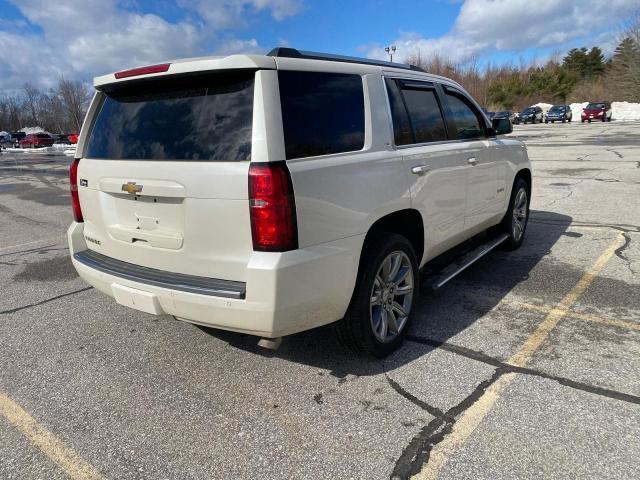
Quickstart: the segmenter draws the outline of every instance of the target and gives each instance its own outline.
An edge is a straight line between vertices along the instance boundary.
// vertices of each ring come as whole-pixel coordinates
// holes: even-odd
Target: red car
[[[72,133],[74,134],[68,134],[68,138],[71,144],[77,144],[78,140],[78,134]]]
[[[590,124],[592,120],[602,121],[603,122],[607,121],[611,121],[612,111],[610,102],[603,101],[601,102],[592,102],[587,105],[583,110],[581,117],[581,121],[583,124],[587,120]]]
[[[54,142],[52,137],[48,134],[44,133],[35,133],[26,135],[19,143],[20,148],[34,148],[47,147],[52,146]]]

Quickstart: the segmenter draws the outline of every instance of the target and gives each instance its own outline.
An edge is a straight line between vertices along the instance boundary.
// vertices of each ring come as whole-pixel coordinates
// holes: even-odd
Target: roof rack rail
[[[277,47],[270,51],[267,56],[287,58],[295,58],[317,60],[321,60],[350,63],[354,63],[403,69],[417,71],[427,73],[423,69],[414,65],[391,62],[364,58],[330,54],[306,51],[301,51],[293,48],[283,47]]]

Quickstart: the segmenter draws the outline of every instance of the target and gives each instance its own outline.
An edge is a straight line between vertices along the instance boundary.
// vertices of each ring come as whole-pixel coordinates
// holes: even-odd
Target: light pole
[[[390,57],[390,62],[393,62],[393,56],[396,50],[396,46],[394,45],[390,46],[385,47],[385,51]]]

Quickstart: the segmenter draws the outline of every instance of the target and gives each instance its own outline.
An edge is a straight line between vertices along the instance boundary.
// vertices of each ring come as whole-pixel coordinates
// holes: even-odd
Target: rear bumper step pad
[[[169,272],[136,265],[111,258],[91,250],[86,250],[74,254],[74,259],[82,264],[99,271],[128,280],[158,287],[198,294],[237,299],[244,299],[246,292],[246,283],[242,282],[210,278]]]

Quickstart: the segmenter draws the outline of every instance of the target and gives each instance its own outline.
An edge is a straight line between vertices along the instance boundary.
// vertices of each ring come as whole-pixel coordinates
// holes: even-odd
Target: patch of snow
[[[3,150],[3,152],[12,153],[20,153],[34,155],[59,155],[60,151],[55,149],[51,147],[43,147],[41,148],[7,148]]]
[[[37,127],[25,127],[17,131],[24,132],[27,134],[37,133],[44,132],[46,133],[44,129],[41,127],[35,126]]]
[[[622,102],[612,102],[612,120],[640,120],[640,103]]]
[[[541,108],[546,115],[547,111],[554,105],[547,103],[542,102],[532,105],[532,107],[536,107],[536,106]]]
[[[73,146],[72,145],[61,143],[54,143],[51,147],[57,150],[65,150],[71,146]]]
[[[572,116],[574,121],[579,121],[581,117],[581,114],[583,110],[588,104],[590,102],[583,102],[581,103],[574,103],[570,104],[570,107],[572,112]]]

